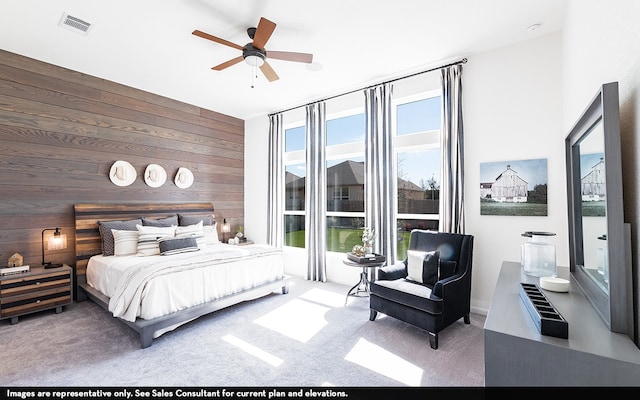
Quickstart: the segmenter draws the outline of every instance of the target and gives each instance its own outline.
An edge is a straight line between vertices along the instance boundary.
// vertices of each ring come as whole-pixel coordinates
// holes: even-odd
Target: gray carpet
[[[484,386],[483,335],[484,316],[472,314],[470,326],[458,321],[439,335],[439,350],[430,349],[427,332],[381,314],[374,322],[369,321],[368,299],[350,297],[348,305],[344,305],[348,285],[313,282],[294,277],[290,281],[290,292],[286,295],[276,293],[204,316],[156,339],[150,348],[141,349],[138,334],[91,301],[87,301],[67,306],[62,314],[55,314],[52,310],[21,317],[18,324],[10,325],[8,320],[0,321],[0,347],[3,351],[0,366],[0,386],[102,386],[336,386],[341,387]]]

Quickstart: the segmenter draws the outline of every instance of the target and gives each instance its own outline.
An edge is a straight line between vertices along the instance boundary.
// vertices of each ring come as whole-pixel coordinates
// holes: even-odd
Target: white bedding
[[[235,246],[223,244],[209,245],[200,251],[164,256],[159,255],[147,256],[93,256],[88,263],[86,276],[88,284],[110,298],[109,309],[115,316],[130,321],[135,321],[136,317],[151,319],[248,289],[283,278],[284,274],[282,251],[272,246],[260,245]]]

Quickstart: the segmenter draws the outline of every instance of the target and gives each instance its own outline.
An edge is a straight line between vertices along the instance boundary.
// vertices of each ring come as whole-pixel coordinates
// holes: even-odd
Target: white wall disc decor
[[[177,172],[175,176],[175,182],[176,186],[182,189],[188,188],[192,185],[194,181],[194,177],[192,173],[188,168],[180,167]]]
[[[151,187],[156,188],[162,186],[166,182],[167,176],[165,169],[161,166],[157,164],[149,164],[146,168],[144,175],[144,179],[146,184]]]
[[[109,173],[109,177],[112,182],[113,183],[118,186],[122,186],[122,187],[131,185],[137,178],[137,173],[134,167],[130,163],[126,161],[118,160],[112,166]]]

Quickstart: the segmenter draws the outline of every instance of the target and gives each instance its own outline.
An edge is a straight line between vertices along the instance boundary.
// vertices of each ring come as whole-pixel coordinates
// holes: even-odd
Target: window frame
[[[436,149],[441,148],[441,129],[422,131],[408,134],[398,135],[397,129],[398,125],[398,107],[405,104],[437,97],[442,97],[442,89],[436,89],[394,99],[392,99],[392,126],[393,148],[393,159],[394,165],[398,166],[398,154],[409,151]],[[396,192],[395,200],[396,202],[396,221],[408,219],[416,220],[439,221],[441,213],[439,209],[438,214],[424,214],[402,213],[398,212],[398,193]],[[439,182],[442,182],[442,171],[440,170]],[[396,179],[398,179],[397,171],[396,173]]]

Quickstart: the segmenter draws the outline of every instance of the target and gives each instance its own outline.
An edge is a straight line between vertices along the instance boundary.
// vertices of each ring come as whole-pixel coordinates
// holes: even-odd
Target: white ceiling
[[[257,0],[2,0],[0,7],[0,48],[12,52],[240,118],[248,119],[412,73],[465,57],[472,63],[474,54],[553,32],[562,29],[566,2],[561,0]],[[252,68],[242,62],[222,71],[214,71],[210,68],[242,54],[239,50],[194,36],[191,31],[197,29],[240,45],[250,42],[245,29],[257,25],[261,16],[278,24],[265,49],[312,53],[318,70],[313,70],[306,64],[276,60],[268,60],[281,79],[269,83],[259,71],[252,88]],[[57,26],[63,12],[92,24],[87,36]],[[538,22],[542,26],[533,32],[528,32],[527,27]]]

